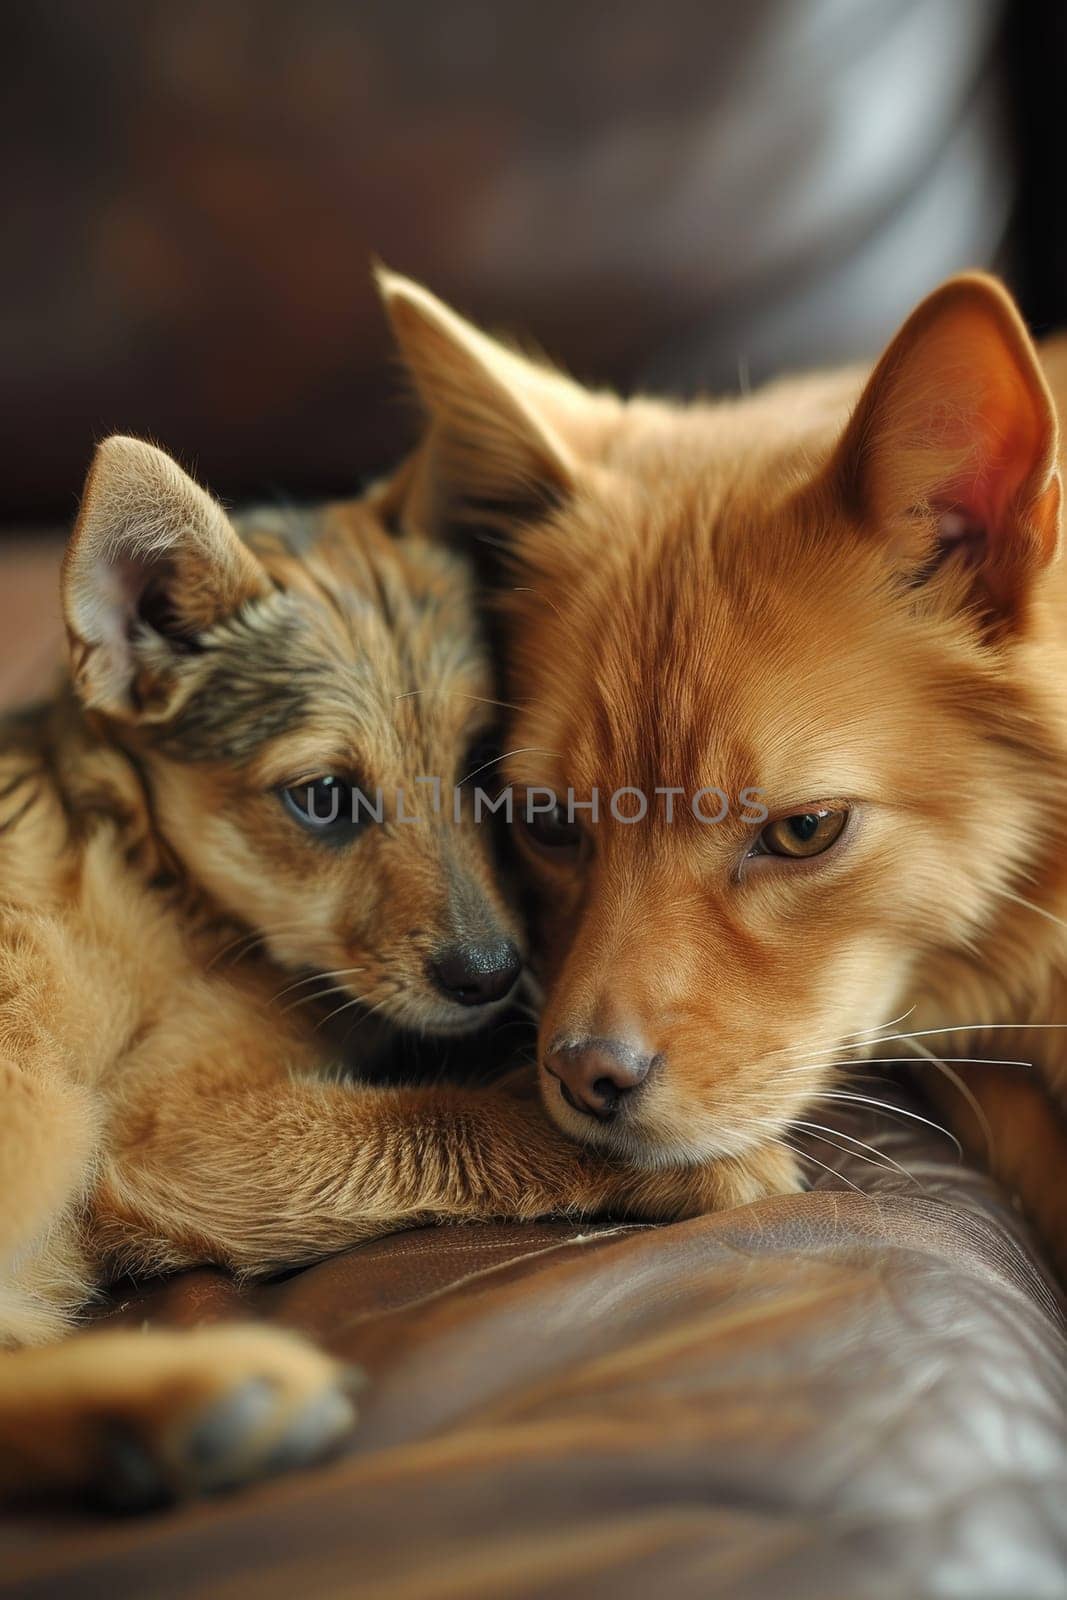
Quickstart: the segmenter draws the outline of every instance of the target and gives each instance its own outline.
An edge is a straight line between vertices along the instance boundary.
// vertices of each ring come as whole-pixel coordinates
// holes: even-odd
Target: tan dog
[[[116,437],[99,449],[64,565],[63,600],[71,643],[72,679],[52,703],[3,724],[0,773],[0,1344],[17,1347],[0,1357],[0,1489],[71,1486],[138,1502],[226,1486],[321,1454],[352,1422],[344,1374],[324,1355],[282,1331],[223,1327],[190,1334],[98,1332],[53,1345],[98,1281],[125,1267],[152,1271],[206,1261],[260,1273],[419,1221],[621,1207],[657,1215],[749,1198],[761,1191],[742,1168],[653,1180],[598,1159],[558,1134],[533,1097],[441,1089],[374,1089],[324,1075],[338,1060],[316,1023],[342,1010],[358,1065],[373,1055],[371,1014],[398,1028],[457,1035],[500,1007],[520,968],[513,917],[496,886],[488,833],[469,809],[435,808],[430,777],[447,789],[484,762],[474,748],[497,713],[463,563],[419,540],[391,537],[378,498],[314,513],[248,517],[239,536],[219,506],[158,449]],[[353,803],[358,789],[372,808],[405,790],[403,805],[376,817]]]
[[[430,424],[402,486],[409,519],[505,554],[501,589],[509,662],[509,779],[560,798],[523,829],[530,872],[541,893],[540,952],[548,985],[539,1056],[548,1111],[571,1136],[651,1165],[732,1155],[761,1167],[848,1064],[865,1055],[939,1057],[970,1136],[989,1124],[992,1161],[1022,1193],[1061,1257],[1067,1247],[1063,1129],[1022,1067],[981,1068],[974,1058],[1033,1062],[1062,1106],[1067,1088],[1067,581],[1059,555],[1061,499],[1055,390],[1067,404],[1067,350],[1054,344],[1039,359],[1009,298],[994,280],[970,275],[948,283],[918,308],[871,374],[848,373],[783,382],[744,399],[688,406],[591,392],[480,334],[416,285],[385,273],[381,287]],[[708,785],[733,798],[757,789],[767,812],[731,810],[713,827],[689,803]],[[661,793],[639,824],[608,815],[608,795],[676,788],[673,823]]]

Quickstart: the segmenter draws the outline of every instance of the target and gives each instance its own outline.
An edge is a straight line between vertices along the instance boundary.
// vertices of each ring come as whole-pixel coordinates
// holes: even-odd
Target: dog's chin
[[[437,1012],[435,1020],[421,1024],[422,1030],[434,1036],[449,1038],[464,1037],[480,1032],[506,1012],[507,1008],[505,1002],[476,1008],[454,1008],[457,1014],[445,1015]]]
[[[700,1121],[699,1114],[684,1119],[686,1127],[674,1127],[663,1109],[641,1111],[639,1101],[632,1107],[626,1106],[606,1122],[574,1110],[561,1095],[559,1082],[550,1075],[541,1073],[541,1088],[546,1111],[563,1133],[574,1140],[596,1149],[612,1158],[643,1169],[656,1170],[668,1167],[697,1165],[726,1157],[740,1155],[760,1142],[754,1133],[710,1127],[694,1131],[693,1124]]]
[[[450,1039],[473,1035],[495,1022],[508,1011],[509,999],[474,1007],[450,1003],[414,986],[394,988],[378,997],[373,990],[363,995],[351,995],[347,1001],[330,999],[334,1009],[325,1021],[330,1022],[335,1018],[343,1033],[358,1042],[380,1034],[388,1037],[389,1033],[435,1039]]]
[[[380,1015],[385,1020],[403,1031],[414,1032],[437,1038],[456,1038],[475,1034],[500,1018],[509,1009],[510,997],[486,1005],[470,1006],[449,1003],[417,991],[399,993],[382,1008]]]

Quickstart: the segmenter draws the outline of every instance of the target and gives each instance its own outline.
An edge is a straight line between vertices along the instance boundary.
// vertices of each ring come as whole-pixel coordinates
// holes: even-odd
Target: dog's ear
[[[595,447],[596,426],[610,403],[547,367],[537,364],[481,332],[416,283],[381,268],[375,275],[398,345],[429,420],[423,473],[419,474],[420,516],[431,525],[464,523],[503,526],[510,521],[527,520],[571,495],[584,457]]]
[[[62,604],[70,643],[73,680],[86,707],[126,720],[161,721],[174,713],[192,676],[190,667],[205,631],[252,599],[271,592],[266,573],[238,537],[221,507],[164,452],[139,440],[113,435],[98,447],[85,485],[79,517],[67,548],[62,573]]]
[[[1008,294],[995,280],[977,273],[952,279],[927,298],[910,317],[876,366],[838,448],[832,467],[833,486],[858,521],[899,542],[902,553],[915,560],[919,577],[952,562],[968,576],[962,592],[986,614],[1009,622],[1019,613],[1034,576],[1055,558],[1059,546],[1061,489],[1057,465],[1058,431],[1054,407],[1028,333]]]

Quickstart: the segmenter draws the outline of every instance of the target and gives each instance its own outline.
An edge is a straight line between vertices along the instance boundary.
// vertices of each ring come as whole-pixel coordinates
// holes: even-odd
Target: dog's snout
[[[428,963],[429,976],[441,993],[451,1000],[465,1006],[479,1006],[503,999],[513,987],[521,971],[521,955],[510,939],[498,938],[456,942],[439,950]]]
[[[634,1039],[588,1038],[574,1041],[556,1041],[545,1060],[546,1070],[559,1080],[563,1097],[572,1108],[584,1114],[607,1120],[616,1114],[623,1099],[644,1082],[656,1058]]]

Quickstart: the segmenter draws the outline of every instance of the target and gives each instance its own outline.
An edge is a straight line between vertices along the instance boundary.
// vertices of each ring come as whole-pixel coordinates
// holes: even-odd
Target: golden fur
[[[0,1488],[93,1487],[136,1501],[220,1487],[320,1454],[352,1422],[345,1377],[327,1357],[282,1331],[222,1328],[189,1335],[93,1332],[56,1344],[96,1284],[117,1271],[217,1262],[252,1273],[292,1264],[417,1221],[617,1208],[658,1216],[758,1196],[781,1176],[734,1167],[655,1180],[611,1163],[561,1137],[529,1093],[371,1087],[338,1075],[339,1048],[319,1026],[341,1008],[357,1070],[374,1062],[377,1024],[445,1035],[468,1031],[473,1013],[434,988],[427,965],[448,940],[516,932],[497,882],[487,828],[423,811],[420,826],[385,817],[339,847],[310,835],[287,810],[282,792],[330,773],[418,801],[420,775],[457,783],[470,771],[470,747],[497,714],[486,654],[475,629],[466,566],[416,537],[392,537],[382,496],[310,513],[251,513],[237,531],[218,505],[158,449],[117,437],[99,448],[63,569],[63,600],[71,647],[71,676],[51,703],[5,722],[0,757],[0,1345]]]
[[[509,779],[589,800],[592,790],[759,786],[772,817],[847,816],[839,844],[805,861],[758,853],[760,829],[733,813],[719,826],[702,826],[683,805],[673,826],[660,807],[638,826],[580,815],[564,849],[527,836],[527,866],[541,897],[537,952],[547,991],[539,1039],[545,1106],[567,1134],[651,1166],[725,1156],[760,1161],[861,1056],[944,1058],[950,1077],[945,1102],[991,1158],[1065,1260],[1064,1131],[1051,1103],[1067,1104],[1067,587],[1060,551],[1060,433],[1053,392],[1067,405],[1067,349],[1052,343],[1038,357],[1006,292],[991,278],[970,274],[946,284],[917,309],[871,375],[856,371],[788,380],[736,400],[688,405],[592,392],[484,336],[413,283],[384,272],[382,291],[429,424],[421,448],[395,487],[403,519],[468,541],[495,570],[507,661]],[[602,1121],[569,1102],[552,1067],[583,1042],[638,1040],[653,1069]],[[973,1058],[1035,1062],[1041,1087],[1019,1067],[970,1069]]]

